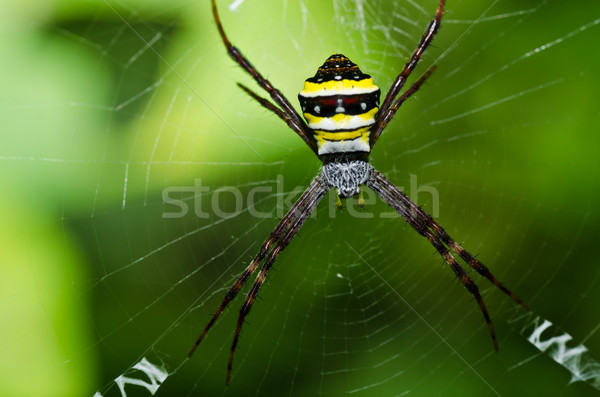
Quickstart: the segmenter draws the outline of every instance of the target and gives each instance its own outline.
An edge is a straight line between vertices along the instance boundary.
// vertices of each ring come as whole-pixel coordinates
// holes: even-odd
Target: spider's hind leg
[[[211,0],[212,11],[214,20],[222,40],[230,57],[240,66],[257,82],[260,87],[268,93],[273,101],[279,106],[278,111],[274,110],[275,105],[268,106],[264,104],[267,100],[258,96],[247,88],[240,85],[242,89],[267,108],[273,111],[289,125],[310,148],[316,155],[317,151],[316,143],[310,130],[286,97],[267,80],[262,75],[242,54],[240,50],[232,44],[226,34],[223,26],[221,22],[215,0]]]
[[[311,133],[308,129],[305,124],[298,123],[298,121],[282,110],[266,98],[262,97],[243,84],[237,83],[238,86],[246,93],[260,104],[260,105],[274,113],[282,120],[298,135],[309,145],[313,151],[316,151],[316,145],[314,140],[306,138],[311,136]]]

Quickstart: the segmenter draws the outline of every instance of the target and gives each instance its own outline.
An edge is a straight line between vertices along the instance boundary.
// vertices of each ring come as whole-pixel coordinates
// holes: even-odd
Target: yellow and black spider
[[[469,292],[474,295],[487,322],[495,350],[498,346],[492,322],[476,285],[450,252],[457,254],[470,266],[521,305],[528,308],[521,300],[499,282],[483,264],[451,238],[435,220],[369,164],[369,153],[386,127],[405,100],[415,93],[436,68],[432,66],[413,84],[400,95],[402,88],[440,27],[445,1],[440,0],[435,17],[430,23],[411,57],[393,83],[379,108],[380,90],[369,75],[362,73],[358,66],[339,53],[329,57],[312,78],[307,79],[299,98],[306,124],[283,94],[261,75],[229,40],[221,23],[215,1],[211,0],[214,19],[229,56],[248,72],[271,97],[274,104],[238,82],[240,88],[284,121],[309,147],[324,164],[321,171],[264,242],[256,256],[226,294],[221,304],[189,353],[190,357],[230,301],[234,299],[250,276],[263,264],[241,308],[228,362],[226,383],[229,384],[234,354],[242,326],[269,271],[280,252],[284,250],[323,197],[332,188],[336,188],[339,198],[345,199],[359,194],[361,185],[366,185],[405,219],[407,223],[430,242],[446,261]]]

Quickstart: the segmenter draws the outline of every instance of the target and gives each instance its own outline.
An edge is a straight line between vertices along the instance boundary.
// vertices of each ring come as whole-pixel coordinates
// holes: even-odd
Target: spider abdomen
[[[328,58],[318,70],[315,76],[306,80],[303,89],[298,96],[302,108],[303,114],[314,134],[319,155],[338,153],[365,152],[370,152],[369,134],[379,108],[380,88],[373,83],[373,79],[368,75],[361,72],[357,65],[341,54],[334,54]]]

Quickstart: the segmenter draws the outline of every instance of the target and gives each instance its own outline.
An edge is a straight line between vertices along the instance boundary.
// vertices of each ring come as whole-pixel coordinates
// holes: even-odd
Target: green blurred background
[[[508,298],[475,275],[495,323],[501,350],[495,355],[478,307],[427,243],[400,220],[378,216],[387,209],[379,203],[369,208],[376,216],[358,220],[348,208],[329,218],[325,202],[280,258],[244,329],[230,388],[224,388],[226,363],[240,297],[189,362],[186,354],[237,273],[241,272],[277,220],[256,218],[246,209],[233,218],[162,217],[177,209],[162,200],[164,188],[193,186],[197,179],[212,189],[233,185],[245,197],[256,186],[272,187],[272,194],[260,194],[256,208],[269,213],[282,197],[276,182],[286,195],[307,184],[319,170],[318,160],[286,126],[243,94],[234,82],[255,86],[226,55],[211,18],[209,2],[107,1],[43,1],[0,3],[0,166],[1,194],[0,309],[1,333],[0,396],[44,396],[121,395],[113,380],[121,375],[145,379],[130,368],[144,356],[170,374],[157,395],[239,395],[249,390],[259,395],[433,395],[468,396],[595,395],[599,391],[585,382],[570,383],[572,374],[529,344],[514,321],[521,314]],[[421,91],[402,108],[374,150],[372,163],[398,185],[410,188],[410,175],[439,192],[439,222],[539,314],[588,348],[590,356],[600,361],[600,275],[597,249],[600,94],[599,66],[600,3],[595,1],[449,1],[443,27],[416,74],[435,62],[439,69]],[[226,8],[233,2],[218,2],[229,37],[294,104],[302,84],[331,53],[344,52],[386,91],[435,10],[436,1],[285,1],[245,0],[234,13]],[[196,197],[188,190],[178,195],[192,208],[199,199],[208,208],[213,193]],[[435,202],[425,192],[418,203],[431,212]],[[232,196],[222,195],[222,210],[234,211]],[[144,388],[128,385],[127,396],[149,394]],[[415,315],[397,293],[420,314]]]

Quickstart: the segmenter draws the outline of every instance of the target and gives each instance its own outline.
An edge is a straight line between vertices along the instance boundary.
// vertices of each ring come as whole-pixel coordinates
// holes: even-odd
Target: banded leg
[[[378,131],[378,135],[371,139],[371,148],[380,135],[382,130],[382,126],[385,126],[384,120],[388,118],[388,112],[392,103],[403,87],[411,73],[412,73],[427,47],[429,46],[440,27],[445,1],[446,0],[440,0],[435,17],[429,24],[418,45],[410,59],[405,65],[403,69],[393,82],[381,106],[375,123],[373,127],[372,131]]]
[[[413,53],[409,61],[405,65],[403,69],[393,82],[380,108],[380,113],[385,113],[388,109],[395,98],[399,93],[406,82],[407,79],[415,68],[426,48],[429,46],[439,29],[441,22],[445,0],[440,0],[435,18],[430,22],[417,47]]]
[[[245,283],[250,276],[256,269],[273,243],[278,237],[274,231],[262,245],[258,255],[256,256],[248,266],[243,273],[229,289],[219,307],[201,334],[188,354],[188,357],[191,357],[208,332],[230,302],[230,301],[234,299]]]
[[[492,321],[482,299],[477,286],[471,278],[467,274],[454,257],[442,243],[438,237],[429,230],[427,229],[422,233],[430,242],[442,256],[446,262],[450,265],[452,269],[461,282],[470,293],[473,294],[479,305],[485,320],[488,326],[491,338],[496,352],[499,350],[496,336]]]
[[[237,295],[250,276],[255,272],[259,265],[265,258],[275,243],[289,234],[290,229],[294,229],[300,220],[301,223],[311,214],[304,214],[309,209],[312,211],[318,202],[315,202],[315,198],[325,194],[330,189],[324,183],[323,179],[320,175],[314,179],[307,189],[281,220],[262,245],[258,253],[242,274],[230,288],[226,294],[222,302],[217,310],[188,354],[190,358],[203,339],[227,306]],[[294,234],[298,231],[295,229]]]
[[[293,107],[280,91],[273,86],[268,80],[264,78],[252,64],[242,55],[240,50],[231,44],[223,28],[217,9],[215,0],[211,0],[213,16],[222,40],[227,50],[230,57],[237,63],[265,90],[288,117],[290,121],[284,120],[316,154],[317,152],[316,143],[313,137],[312,132]],[[273,110],[270,106],[268,109]]]
[[[453,240],[433,218],[413,202],[402,192],[377,171],[373,170],[371,179],[367,182],[367,186],[373,190],[389,205],[395,210],[420,234],[427,238],[450,266],[468,291],[473,294],[479,305],[486,322],[496,351],[498,347],[493,324],[477,287],[446,247],[445,244],[485,277],[506,293],[518,303],[528,308],[524,303],[492,276],[488,269]],[[478,268],[474,265],[473,261],[478,262]],[[480,272],[477,268],[486,270]]]
[[[226,384],[229,384],[232,368],[233,359],[241,331],[245,318],[248,314],[255,300],[257,295],[278,255],[283,251],[300,229],[304,222],[314,210],[319,202],[330,189],[325,182],[325,178],[320,175],[314,180],[318,183],[311,185],[314,189],[309,189],[303,194],[307,199],[304,207],[301,211],[299,215],[280,237],[273,248],[266,257],[265,261],[240,310],[234,339],[232,343],[228,364],[226,380]]]
[[[387,125],[392,119],[402,104],[420,88],[423,83],[428,79],[437,67],[435,65],[431,67],[414,83],[394,102],[385,114],[378,115],[378,120],[372,129],[370,135],[370,144],[371,148],[375,145],[381,134]]]
[[[250,89],[241,83],[236,83],[240,88],[259,103],[260,105],[276,114],[279,118],[283,120],[292,130],[295,130],[295,123],[293,119],[286,113],[277,107],[266,99],[260,96]]]
[[[270,250],[272,246],[281,236],[289,226],[301,213],[313,186],[315,183],[314,180],[307,190],[298,200],[286,215],[281,220],[262,245],[258,253],[242,274],[230,288],[226,294],[221,304],[188,354],[188,357],[190,357],[227,306],[237,295],[250,276],[254,272]]]
[[[374,169],[373,178],[390,190],[394,192],[396,200],[402,204],[409,211],[406,211],[433,231],[445,245],[458,255],[475,270],[518,303],[529,311],[528,305],[526,304],[493,276],[489,269],[453,239],[448,234],[442,226],[433,219],[430,215],[398,189],[380,173]]]

